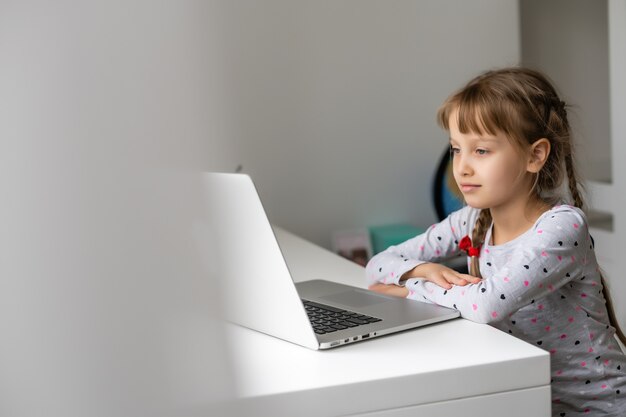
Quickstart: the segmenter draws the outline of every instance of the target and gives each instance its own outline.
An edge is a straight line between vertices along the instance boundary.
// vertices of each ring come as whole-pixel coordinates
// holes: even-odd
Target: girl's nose
[[[471,175],[473,171],[467,157],[461,154],[454,155],[454,163],[456,171],[458,176],[463,177]]]

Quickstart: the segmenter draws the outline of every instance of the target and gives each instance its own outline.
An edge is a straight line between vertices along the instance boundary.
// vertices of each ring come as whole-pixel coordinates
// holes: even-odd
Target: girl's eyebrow
[[[475,138],[471,139],[472,141],[479,142],[499,142],[499,140],[498,138],[486,137],[477,137],[479,138]],[[450,143],[456,143],[456,141],[454,138],[450,137],[449,140]]]

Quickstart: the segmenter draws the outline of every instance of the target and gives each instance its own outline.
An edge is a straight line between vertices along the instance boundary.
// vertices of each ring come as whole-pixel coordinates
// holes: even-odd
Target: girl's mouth
[[[461,191],[465,193],[466,192],[470,192],[475,190],[479,188],[480,186],[481,185],[471,184],[461,184]]]

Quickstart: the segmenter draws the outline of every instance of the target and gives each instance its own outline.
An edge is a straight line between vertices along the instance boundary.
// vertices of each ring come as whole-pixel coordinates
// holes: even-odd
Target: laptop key
[[[347,321],[360,325],[366,324],[369,322],[365,320],[361,320],[357,318],[351,318],[347,320]]]
[[[332,324],[334,325],[329,326],[338,330],[342,330],[347,328],[347,326],[343,326],[339,324]]]
[[[347,327],[356,327],[359,325],[348,321],[341,321],[339,324],[343,325]]]

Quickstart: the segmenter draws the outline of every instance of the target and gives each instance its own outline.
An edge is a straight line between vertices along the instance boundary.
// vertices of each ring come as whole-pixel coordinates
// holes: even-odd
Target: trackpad
[[[381,303],[389,301],[387,297],[375,295],[369,293],[365,291],[351,290],[320,297],[319,299],[341,304],[350,307],[362,307]]]

